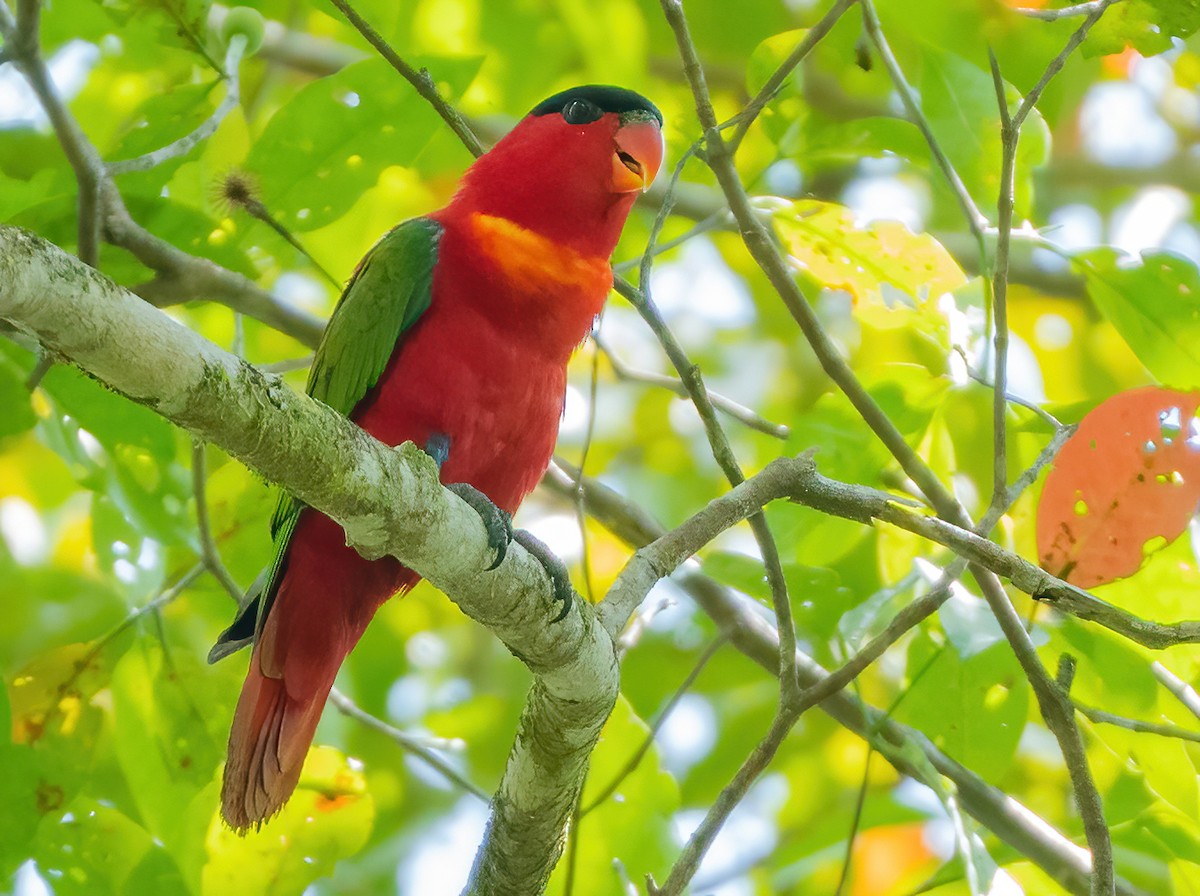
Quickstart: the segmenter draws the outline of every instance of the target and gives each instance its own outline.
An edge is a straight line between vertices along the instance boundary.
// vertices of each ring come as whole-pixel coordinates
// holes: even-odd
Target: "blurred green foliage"
[[[192,576],[200,557],[190,439],[77,371],[56,365],[31,394],[32,345],[0,339],[0,670],[0,891],[69,894],[457,893],[485,821],[485,805],[358,721],[327,711],[297,796],[276,821],[240,840],[215,817],[223,746],[245,659],[201,663],[234,604],[210,575]],[[786,84],[738,149],[742,177],[777,229],[822,322],[877,402],[973,514],[985,509],[991,489],[991,390],[970,379],[990,366],[980,262],[959,208],[851,11]],[[1196,232],[1182,168],[1200,135],[1195,3],[1128,0],[1111,10],[1049,88],[1022,133],[1015,187],[1017,217],[1042,228],[1072,213],[1094,227],[1069,245],[1048,229],[1036,255],[1017,254],[1010,297],[1015,391],[1070,422],[1112,392],[1155,380],[1186,389],[1198,386]],[[252,4],[279,28],[242,68],[242,102],[207,141],[157,167],[116,178],[134,219],[179,248],[249,276],[288,301],[328,314],[337,293],[287,241],[222,198],[229,174],[239,172],[322,266],[342,279],[384,229],[445,202],[470,158],[432,111],[328,6],[266,0]],[[667,602],[623,659],[623,695],[594,755],[580,825],[548,892],[617,896],[652,873],[662,881],[688,832],[770,725],[778,684],[727,644],[708,663],[634,771],[623,771],[717,630],[673,585],[661,586],[649,603]],[[1030,895],[1059,892],[1042,872],[968,819],[969,850],[955,851],[953,794],[906,784],[860,740],[813,710],[787,740],[698,877],[697,890],[727,894],[833,893],[854,835],[848,894],[971,893],[967,866],[987,875],[999,866]],[[654,297],[710,386],[791,430],[786,443],[723,418],[745,470],[812,448],[824,474],[885,490],[903,485],[897,466],[825,373],[734,233],[694,225],[722,208],[711,173],[693,158],[660,241],[691,238],[657,258]],[[654,0],[364,0],[357,9],[493,139],[544,95],[580,82],[619,83],[650,95],[665,113],[670,160],[679,159],[699,134],[671,34]],[[1017,666],[967,579],[954,599],[855,682],[855,690],[1081,843],[1066,773]],[[186,135],[210,115],[225,93],[206,0],[56,1],[43,10],[42,49],[62,66],[72,114],[106,160],[130,159]],[[500,778],[529,678],[523,667],[430,587],[385,607],[341,672],[338,685],[365,710],[439,744],[464,775],[490,793]],[[882,26],[938,138],[978,206],[994,221],[999,182],[999,112],[986,53],[995,50],[1010,105],[1032,86],[1081,20],[1040,21],[982,0],[882,0]],[[909,534],[779,504],[768,509],[793,597],[802,647],[827,666],[842,662],[933,581],[950,556]],[[1083,723],[1122,874],[1152,894],[1193,893],[1200,885],[1196,744]],[[621,378],[601,359],[587,468],[673,526],[726,489],[691,406],[664,389]],[[1074,696],[1113,713],[1196,728],[1196,719],[1154,680],[1153,661],[1194,682],[1200,653],[1183,647],[1156,654],[1083,623],[1050,615],[1014,592],[1049,667],[1066,651],[1079,660]],[[684,5],[722,118],[736,113],[825,9],[807,2],[690,0]],[[27,98],[0,125],[0,218],[75,248],[74,176],[45,121]],[[234,579],[247,587],[269,556],[270,489],[210,447],[205,494],[215,541]],[[1103,87],[1137,90],[1170,137],[1161,165],[1138,177],[1106,158],[1085,111]],[[1104,587],[1101,596],[1135,613],[1169,622],[1195,614],[1196,556],[1185,539],[1156,554],[1137,578]],[[260,365],[303,358],[305,346],[216,304],[174,305],[173,317]],[[748,533],[732,531],[701,556],[704,573],[766,606],[770,597]],[[631,366],[668,373],[663,354],[629,308],[614,300],[601,323],[608,343]],[[1153,246],[1106,246],[1152,188],[1186,197]],[[1015,403],[1009,410],[1009,477],[1031,464],[1052,432],[1045,420]],[[521,515],[579,563],[570,505],[539,493]],[[560,449],[573,462],[582,456],[592,356],[577,357]],[[629,550],[589,520],[589,576],[597,597],[616,576]],[[994,537],[1032,558],[1035,489],[1015,506]],[[639,258],[656,211],[653,193],[632,217],[615,261]],[[124,250],[104,246],[100,268],[129,287],[153,275]],[[0,66],[0,98],[16,96],[17,72]]]

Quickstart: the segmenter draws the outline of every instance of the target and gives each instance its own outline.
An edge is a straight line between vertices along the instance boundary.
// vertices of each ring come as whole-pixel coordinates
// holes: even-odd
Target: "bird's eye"
[[[573,99],[562,108],[562,115],[567,124],[580,125],[596,121],[603,115],[602,110],[592,102],[581,99]]]

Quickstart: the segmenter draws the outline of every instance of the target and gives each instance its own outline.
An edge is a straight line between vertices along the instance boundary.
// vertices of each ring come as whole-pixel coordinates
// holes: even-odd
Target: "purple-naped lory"
[[[435,457],[446,484],[466,484],[495,504],[492,510],[510,515],[536,485],[551,460],[563,407],[568,359],[586,337],[612,285],[610,258],[635,197],[653,181],[663,157],[662,116],[653,104],[632,90],[586,85],[559,93],[542,102],[468,170],[451,202],[437,212],[399,224],[374,246],[355,270],[324,333],[309,376],[308,391],[390,446],[411,440]],[[335,674],[382,602],[413,587],[420,577],[392,557],[368,561],[348,546],[339,524],[285,494],[272,521],[275,556],[253,599],[213,650],[214,660],[253,640],[251,663],[232,722],[222,794],[222,815],[238,831],[258,825],[278,811],[293,792]]]

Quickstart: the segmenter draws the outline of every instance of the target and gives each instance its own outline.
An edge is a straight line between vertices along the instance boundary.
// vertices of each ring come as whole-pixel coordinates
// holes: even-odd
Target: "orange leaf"
[[[1134,574],[1150,551],[1164,546],[1183,532],[1200,502],[1200,392],[1183,392],[1147,386],[1115,395],[1092,410],[1061,450],[1047,478],[1038,509],[1037,522],[1038,557],[1043,568],[1081,587],[1088,588]]]
[[[852,896],[875,896],[895,892],[904,884],[902,892],[909,892],[914,884],[929,873],[934,856],[924,838],[924,826],[921,822],[865,829],[860,832],[854,842],[854,872]]]

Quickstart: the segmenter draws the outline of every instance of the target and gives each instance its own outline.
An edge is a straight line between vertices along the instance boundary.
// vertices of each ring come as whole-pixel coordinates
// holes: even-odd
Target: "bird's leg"
[[[553,586],[554,602],[562,602],[562,608],[552,621],[557,622],[565,618],[571,608],[575,594],[566,566],[545,544],[526,530],[513,530],[511,514],[498,507],[483,493],[467,482],[445,483],[447,488],[463,500],[480,515],[488,535],[488,542],[497,555],[487,571],[495,570],[506,556],[508,544],[514,540],[527,550],[545,569]],[[444,433],[434,433],[427,441],[423,449],[436,463],[440,471],[450,455],[451,439]]]
[[[495,553],[495,558],[488,571],[496,569],[506,556],[508,545],[513,540],[512,515],[498,507],[483,493],[467,482],[445,483],[446,487],[470,506],[480,516],[488,536],[488,543]],[[451,437],[442,433],[433,433],[427,441],[423,449],[436,463],[440,471],[450,455]]]
[[[511,515],[497,506],[483,493],[467,482],[445,483],[447,488],[468,504],[480,517],[488,534],[488,544],[495,552],[495,559],[486,571],[495,570],[502,562],[506,556],[508,545],[514,538]]]
[[[563,606],[559,612],[551,621],[558,622],[565,618],[570,611],[575,595],[567,568],[563,561],[549,549],[547,545],[525,529],[517,529],[512,538],[538,560],[546,571],[552,583],[555,603],[561,602]]]

